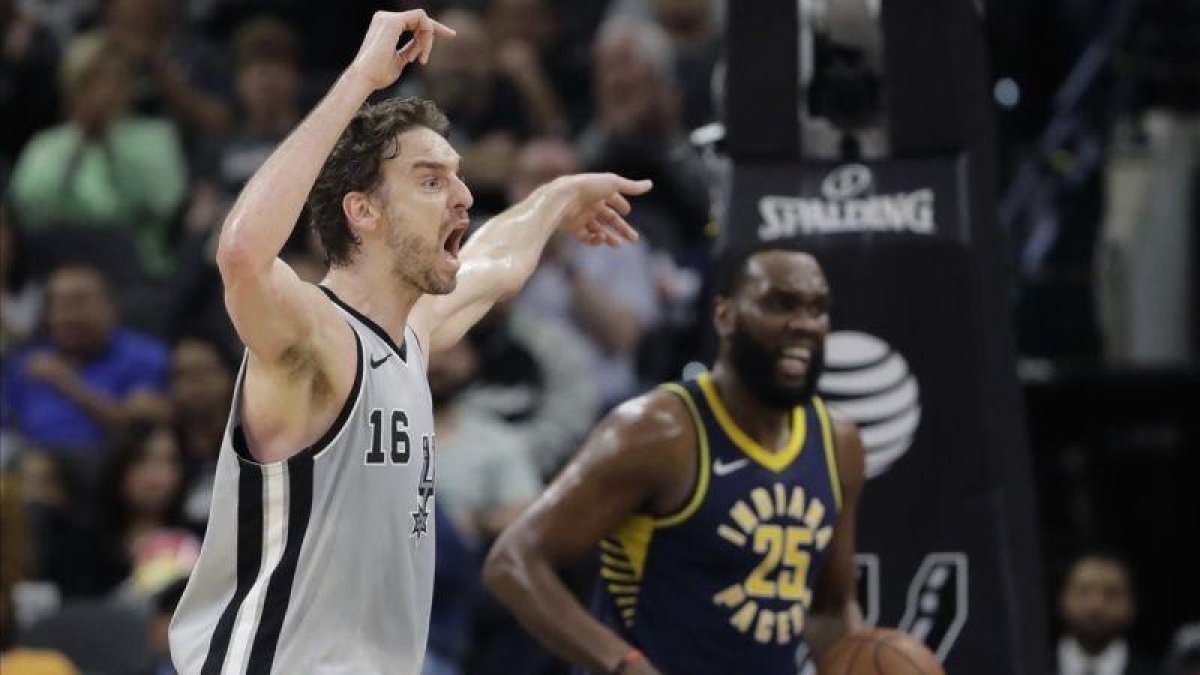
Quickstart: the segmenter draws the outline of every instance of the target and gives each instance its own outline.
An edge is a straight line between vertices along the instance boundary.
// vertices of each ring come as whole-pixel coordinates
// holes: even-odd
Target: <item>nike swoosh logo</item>
[[[741,459],[732,462],[726,463],[719,460],[714,460],[712,469],[714,474],[719,477],[728,475],[742,468],[748,464],[749,459]]]
[[[377,360],[372,356],[370,360],[370,365],[372,369],[376,369],[379,367],[393,355],[389,352],[388,354]]]

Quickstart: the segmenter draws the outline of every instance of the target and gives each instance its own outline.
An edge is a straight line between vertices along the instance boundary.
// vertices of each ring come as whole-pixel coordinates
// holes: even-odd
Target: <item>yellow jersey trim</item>
[[[698,378],[698,382],[720,426],[739,449],[752,459],[766,468],[776,473],[783,471],[795,460],[803,447],[806,434],[806,416],[804,407],[799,406],[793,410],[792,434],[788,443],[783,449],[776,451],[768,450],[752,439],[735,424],[721,400],[709,373],[704,373]]]
[[[826,460],[836,505],[839,511],[842,507],[842,493],[835,446],[832,440],[832,425],[823,401],[818,395],[813,397],[814,406],[819,418]]]
[[[656,527],[670,527],[684,522],[693,515],[703,501],[708,489],[710,453],[707,435],[703,421],[695,402],[687,389],[675,383],[667,383],[660,386],[666,390],[671,391],[682,399],[690,411],[697,434],[699,448],[696,481],[691,497],[681,509],[674,513],[656,518],[654,523]]]
[[[621,608],[622,621],[630,628],[636,619],[637,606],[645,571],[646,558],[654,532],[654,520],[647,516],[634,516],[625,521],[614,533],[600,542],[602,563],[600,575],[607,590],[617,606]]]

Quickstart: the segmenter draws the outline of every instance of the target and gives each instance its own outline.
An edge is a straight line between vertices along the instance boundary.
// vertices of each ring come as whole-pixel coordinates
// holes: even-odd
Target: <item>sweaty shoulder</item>
[[[624,437],[628,445],[634,448],[652,448],[657,452],[668,454],[690,450],[696,439],[696,432],[686,405],[679,396],[665,389],[657,389],[620,404],[611,412],[606,420],[606,426],[610,426]]]
[[[614,409],[598,427],[589,446],[598,453],[610,455],[611,460],[635,469],[653,485],[645,507],[656,513],[672,512],[686,499],[691,487],[691,477],[695,470],[695,451],[697,433],[687,406],[679,396],[664,389],[657,389],[625,402]]]

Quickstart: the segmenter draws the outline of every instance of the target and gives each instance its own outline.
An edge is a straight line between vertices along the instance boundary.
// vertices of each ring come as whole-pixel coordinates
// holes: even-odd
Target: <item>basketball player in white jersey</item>
[[[556,180],[484,225],[460,251],[472,196],[458,176],[459,157],[444,138],[448,122],[432,103],[413,99],[363,106],[370,93],[393,84],[408,64],[428,59],[435,37],[454,33],[419,11],[375,14],[357,57],[314,110],[274,152],[248,183],[227,218],[217,251],[228,310],[247,350],[222,448],[205,544],[171,625],[171,657],[182,675],[244,673],[414,675],[420,671],[427,637],[434,566],[434,426],[425,370],[429,354],[452,344],[500,298],[517,291],[534,269],[544,245],[555,229],[565,229],[589,244],[615,244],[637,237],[622,217],[630,208],[625,195],[643,194],[651,185],[611,175],[577,175]],[[306,200],[332,267],[320,286],[305,284],[278,256]],[[415,36],[397,51],[401,33]]]

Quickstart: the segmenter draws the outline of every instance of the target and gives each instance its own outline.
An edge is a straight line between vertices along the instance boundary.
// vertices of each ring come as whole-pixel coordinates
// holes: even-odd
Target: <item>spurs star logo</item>
[[[422,444],[424,460],[420,484],[418,490],[419,502],[416,510],[411,512],[414,522],[410,537],[414,539],[417,544],[428,532],[428,522],[430,514],[429,505],[429,499],[434,496],[433,437],[427,435],[422,437]]]

